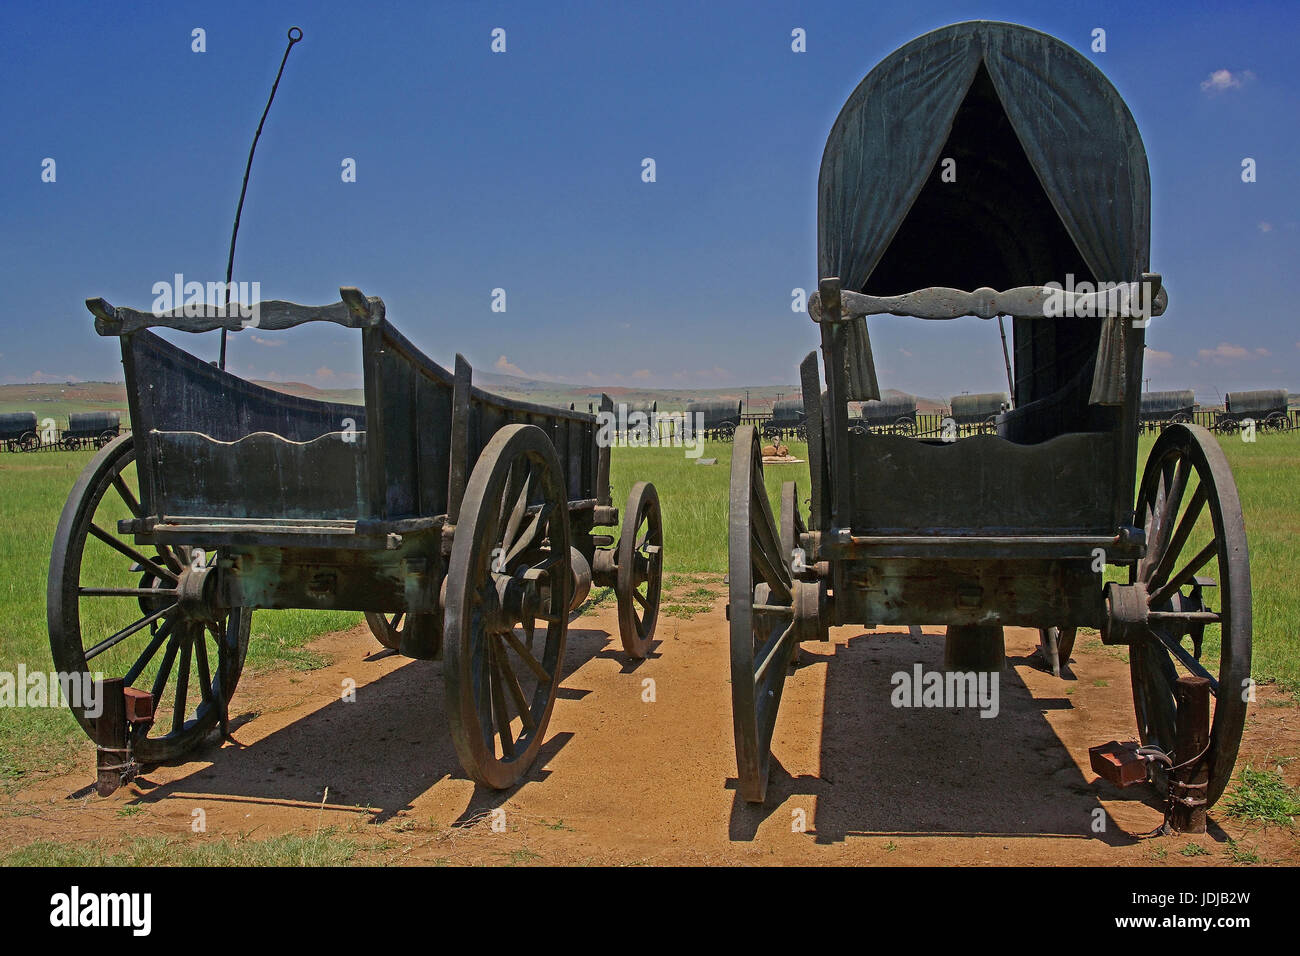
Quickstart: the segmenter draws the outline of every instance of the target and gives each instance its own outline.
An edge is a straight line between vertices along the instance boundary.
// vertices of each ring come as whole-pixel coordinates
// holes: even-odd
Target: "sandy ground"
[[[184,840],[263,837],[331,826],[367,848],[355,858],[362,863],[719,864],[976,864],[1199,865],[1232,863],[1232,840],[1267,863],[1300,863],[1300,837],[1293,828],[1244,826],[1213,810],[1206,836],[1146,838],[1163,820],[1160,806],[1147,786],[1119,790],[1097,779],[1088,766],[1087,747],[1135,734],[1127,668],[1118,651],[1081,635],[1069,676],[1057,680],[1037,665],[1035,632],[1009,628],[998,717],[982,720],[976,710],[896,709],[890,703],[892,673],[942,666],[942,631],[834,629],[829,644],[806,643],[786,686],[773,747],[774,765],[767,804],[754,808],[736,798],[724,601],[719,596],[711,610],[689,619],[660,617],[658,644],[647,661],[629,662],[619,648],[614,607],[607,604],[570,627],[564,682],[541,756],[531,773],[511,792],[485,791],[465,779],[445,728],[441,662],[413,662],[384,652],[364,629],[323,636],[313,646],[334,661],[324,670],[245,676],[234,703],[232,742],[209,741],[185,763],[150,768],[109,799],[88,794],[94,752],[86,743],[84,773],[38,778],[0,802],[0,844],[12,848],[40,839],[120,841],[149,834]],[[1300,706],[1266,686],[1252,706],[1239,766],[1300,755]],[[195,809],[206,812],[207,834],[190,832]],[[357,702],[341,701],[343,681],[356,680]],[[1299,760],[1284,770],[1292,786],[1300,773]]]

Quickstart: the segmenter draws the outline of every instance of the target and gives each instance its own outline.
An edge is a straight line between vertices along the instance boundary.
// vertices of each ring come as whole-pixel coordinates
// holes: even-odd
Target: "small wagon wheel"
[[[117,432],[112,429],[105,429],[96,437],[94,442],[96,449],[101,448],[117,437]]]
[[[535,425],[511,424],[497,431],[477,461],[467,486],[449,560],[446,588],[444,667],[449,725],[457,753],[466,772],[476,781],[499,790],[511,786],[528,770],[542,743],[558,689],[567,629],[572,580],[568,505],[560,462],[548,435]],[[535,646],[537,620],[544,622],[541,647]]]
[[[39,449],[40,443],[40,439],[36,433],[30,431],[23,434],[18,440],[16,444],[17,450],[25,452],[35,451]]]
[[[1134,702],[1142,742],[1172,754],[1175,744],[1177,663],[1188,673],[1209,679],[1213,698],[1210,742],[1207,754],[1209,778],[1207,805],[1215,803],[1230,779],[1244,724],[1251,657],[1252,617],[1248,548],[1236,485],[1220,445],[1204,428],[1171,424],[1157,440],[1146,463],[1137,503],[1137,516],[1144,524],[1149,553],[1132,568],[1131,580],[1144,586],[1149,616],[1144,634],[1130,646],[1130,665]],[[1154,782],[1163,793],[1168,783],[1164,769],[1153,763]],[[1206,590],[1217,587],[1219,610],[1211,608]],[[1180,763],[1197,758],[1195,754],[1174,754]],[[1207,566],[1215,578],[1197,576]]]
[[[799,424],[795,431],[796,439],[801,442],[807,442],[807,426],[804,424]]]
[[[1216,431],[1222,434],[1234,434],[1240,429],[1240,423],[1234,416],[1228,415],[1224,415],[1219,417],[1216,423]]]
[[[395,613],[377,612],[364,612],[365,620],[372,634],[383,647],[393,650],[399,650],[401,637],[406,621],[406,611],[400,611]]]
[[[133,439],[127,434],[106,445],[83,470],[64,507],[54,539],[48,576],[47,619],[53,659],[57,671],[82,678],[84,688],[94,672],[123,677],[126,685],[151,690],[156,720],[149,728],[137,727],[132,739],[133,755],[144,764],[168,760],[190,751],[224,718],[243,665],[250,633],[251,609],[215,607],[215,555],[167,545],[140,549],[116,529],[118,518],[144,517],[138,500]],[[96,717],[73,705],[72,714],[93,739]]]
[[[899,417],[896,421],[893,429],[897,434],[907,436],[913,436],[916,432],[916,424],[913,419],[906,417]]]
[[[1290,430],[1292,426],[1288,414],[1281,412],[1272,412],[1266,417],[1261,426],[1264,429],[1284,432]]]
[[[617,569],[616,592],[618,603],[620,636],[625,652],[639,660],[646,657],[654,635],[662,587],[663,534],[659,500],[654,485],[647,482],[637,482],[631,489],[623,516],[623,523],[617,551]]]
[[[78,438],[71,436],[64,436],[61,442],[63,449],[69,451],[77,450],[80,445],[80,441]]]
[[[720,441],[727,442],[733,442],[737,429],[735,423],[724,422],[717,429],[717,437]]]
[[[793,582],[771,510],[763,478],[761,449],[752,425],[739,428],[731,469],[729,527],[729,606],[732,710],[740,795],[746,802],[761,803],[766,797],[771,740],[790,659],[796,645],[793,600]]]

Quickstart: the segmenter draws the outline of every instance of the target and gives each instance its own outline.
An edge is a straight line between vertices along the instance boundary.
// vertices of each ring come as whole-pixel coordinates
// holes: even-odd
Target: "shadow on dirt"
[[[1026,662],[1016,657],[998,677],[997,715],[982,718],[980,707],[894,706],[897,673],[914,679],[918,663],[923,672],[943,671],[943,638],[911,632],[859,634],[844,644],[821,645],[831,653],[805,654],[803,669],[824,668],[825,680],[819,776],[792,777],[779,763],[780,717],[765,804],[752,806],[735,796],[728,830],[733,841],[751,841],[762,823],[779,810],[796,826],[803,820],[818,843],[836,843],[855,835],[954,836],[1072,836],[1118,846],[1137,842],[1110,819],[1099,801],[1128,798],[1158,806],[1158,797],[1146,786],[1123,791],[1084,777],[1047,718],[1049,711],[1072,708],[1069,679],[1060,681],[1061,696],[1034,697],[1010,664]]]
[[[365,684],[359,669],[354,703],[342,700],[341,692],[328,704],[252,744],[238,745],[239,729],[256,715],[240,714],[238,695],[234,701],[231,730],[236,745],[221,745],[215,735],[186,759],[212,760],[211,766],[163,785],[151,786],[147,772],[136,778],[136,785],[146,791],[139,801],[147,804],[183,794],[202,793],[208,799],[287,805],[320,805],[328,788],[328,805],[333,808],[353,806],[372,810],[374,822],[384,822],[407,807],[436,783],[446,778],[467,779],[457,757],[447,725],[442,662],[413,660],[384,676]],[[519,789],[548,775],[544,768],[573,736],[549,733],[532,768],[515,787],[500,792],[479,786],[456,822],[465,825],[511,798]],[[604,630],[569,627],[562,675],[566,679],[610,644],[610,635]],[[587,689],[561,686],[557,696],[571,700],[586,697]]]

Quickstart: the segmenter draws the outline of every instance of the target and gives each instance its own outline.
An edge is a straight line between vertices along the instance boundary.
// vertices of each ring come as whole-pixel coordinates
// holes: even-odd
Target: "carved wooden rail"
[[[220,306],[198,303],[188,308],[201,310],[199,315],[185,315],[186,307],[158,314],[122,307],[115,307],[102,298],[86,299],[86,306],[95,317],[95,329],[101,336],[126,335],[145,328],[161,327],[196,333],[224,328],[235,331],[246,328],[274,331],[288,329],[311,321],[329,321],[351,329],[377,326],[385,318],[385,305],[379,297],[366,297],[355,287],[340,287],[341,301],[325,306],[310,306],[279,300],[268,300],[249,306],[232,303],[228,310]]]
[[[934,287],[894,296],[876,296],[841,290],[838,278],[822,279],[819,290],[810,300],[808,310],[812,321],[846,321],[872,315],[887,314],[934,320],[945,320],[970,315],[987,319],[1003,315],[1024,318],[1081,316],[1101,319],[1120,316],[1138,318],[1164,314],[1167,297],[1159,274],[1145,273],[1142,281],[1118,285],[1109,290],[1086,293],[1036,286],[1023,286],[1000,292],[986,287],[970,292],[944,287]],[[1141,312],[1141,303],[1151,303],[1150,313]],[[1046,307],[1054,298],[1055,305],[1050,316]]]

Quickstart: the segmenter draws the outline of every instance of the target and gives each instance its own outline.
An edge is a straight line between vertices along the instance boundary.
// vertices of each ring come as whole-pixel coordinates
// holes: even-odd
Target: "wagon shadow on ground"
[[[1014,656],[999,676],[998,715],[982,718],[978,708],[896,707],[891,702],[896,672],[911,673],[918,662],[926,672],[943,670],[943,637],[912,632],[861,633],[842,643],[806,646],[805,664],[790,676],[785,693],[800,678],[824,686],[818,775],[793,776],[779,763],[784,735],[801,732],[784,712],[778,718],[766,803],[755,807],[735,796],[729,825],[732,840],[751,841],[767,818],[805,809],[809,834],[820,844],[839,843],[852,836],[1045,836],[1096,839],[1114,847],[1138,842],[1107,814],[1100,800],[1131,799],[1158,806],[1153,792],[1142,786],[1125,792],[1085,777],[1047,717],[1049,711],[1072,708],[1068,678],[1059,684],[1060,694],[1034,696],[1012,665],[1031,662]],[[1104,814],[1105,830],[1094,833],[1094,823]]]
[[[363,682],[365,659],[358,659],[356,702],[346,702],[331,688],[332,702],[252,743],[240,743],[240,728],[258,717],[241,711],[238,693],[232,708],[231,734],[236,744],[222,744],[215,734],[186,759],[211,760],[211,765],[158,786],[150,783],[148,766],[135,783],[144,792],[137,802],[147,804],[198,793],[208,800],[229,799],[240,803],[320,807],[328,786],[328,808],[364,807],[373,823],[383,823],[407,808],[442,779],[467,779],[456,754],[447,722],[442,662],[414,660],[368,683]],[[545,767],[573,736],[568,733],[549,733],[530,771],[512,788],[500,791],[479,786],[452,825],[467,825],[511,798],[521,788],[548,777]],[[611,637],[605,630],[569,627],[562,674],[565,681],[608,646]],[[580,699],[590,692],[581,687],[561,684],[559,699]],[[277,706],[276,699],[263,701],[267,711]]]

